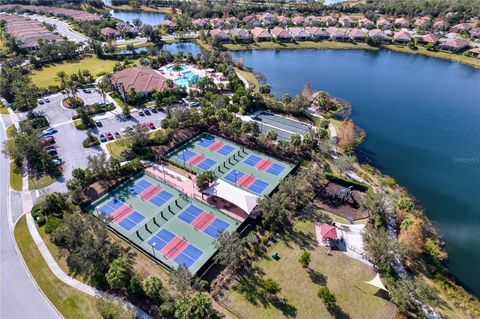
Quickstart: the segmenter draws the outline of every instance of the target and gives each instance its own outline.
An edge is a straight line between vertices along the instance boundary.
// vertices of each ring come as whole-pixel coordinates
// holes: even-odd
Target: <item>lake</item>
[[[177,43],[165,44],[161,46],[155,48],[156,52],[158,52],[163,49],[169,51],[173,55],[177,54],[178,52],[182,51],[185,56],[190,52],[195,57],[201,52],[201,48],[199,45],[189,42],[179,42]],[[135,49],[135,53],[148,52],[149,48],[144,47],[140,47]],[[121,50],[116,54],[126,55],[132,52],[128,50]]]
[[[155,25],[159,24],[166,19],[166,14],[158,12],[133,11],[116,10],[111,10],[110,13],[112,17],[119,19],[123,21],[132,23],[132,21],[136,18],[140,19],[143,24]]]
[[[352,118],[368,135],[359,150],[360,157],[394,178],[417,198],[445,241],[450,258],[448,264],[450,270],[465,286],[479,296],[480,292],[480,277],[477,272],[480,267],[480,211],[479,204],[480,192],[478,184],[480,180],[480,70],[457,63],[432,58],[404,54],[387,51],[373,52],[358,50],[343,51],[321,50],[276,50],[231,52],[234,58],[244,60],[246,65],[266,76],[274,94],[279,95],[300,93],[305,83],[309,82],[313,90],[325,90],[352,103]]]

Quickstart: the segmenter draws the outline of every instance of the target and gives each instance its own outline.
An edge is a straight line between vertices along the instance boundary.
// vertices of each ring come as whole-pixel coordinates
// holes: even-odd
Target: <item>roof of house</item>
[[[230,37],[227,33],[220,29],[214,29],[212,30],[211,30],[210,34],[212,37],[224,39],[230,39]]]
[[[168,79],[155,70],[147,67],[132,67],[116,72],[112,74],[112,81],[117,85],[122,85],[124,90],[129,93],[133,89],[137,92],[149,92],[156,88],[157,91],[161,91],[167,87],[166,80]]]
[[[116,36],[120,35],[120,32],[118,30],[108,27],[104,27],[106,28],[102,28],[100,31],[101,34],[106,37],[111,36]]]
[[[451,39],[446,41],[442,43],[442,46],[449,47],[451,47],[455,49],[460,49],[465,48],[469,46],[469,41],[457,38],[453,39]]]
[[[422,36],[422,41],[426,43],[432,43],[434,44],[438,42],[439,41],[439,37],[434,34],[429,34]]]
[[[264,28],[256,27],[251,30],[251,32],[255,38],[271,38],[272,36],[268,30]]]
[[[229,30],[228,29],[228,33],[232,35],[237,36],[241,38],[246,38],[250,37],[250,35],[248,31],[242,28],[234,28]]]
[[[476,53],[480,54],[480,47],[476,48],[474,48],[467,51],[470,53]]]
[[[387,39],[388,37],[387,35],[383,30],[379,29],[374,29],[369,31],[369,36],[373,38],[375,37],[378,38]]]
[[[367,33],[361,30],[356,28],[351,28],[353,29],[348,29],[347,32],[348,35],[353,38],[365,38],[367,37]]]
[[[394,39],[394,40],[411,41],[412,37],[410,33],[405,31],[398,31],[400,32],[395,32],[393,37]]]
[[[288,31],[292,36],[297,37],[310,37],[310,33],[309,33],[302,28],[298,27],[291,27],[293,28],[288,28]]]
[[[274,27],[270,32],[274,37],[279,38],[288,39],[292,38],[292,35],[286,30],[282,28],[278,27]]]
[[[305,30],[310,34],[314,36],[323,36],[327,37],[330,35],[325,31],[323,30],[319,27],[306,27]]]

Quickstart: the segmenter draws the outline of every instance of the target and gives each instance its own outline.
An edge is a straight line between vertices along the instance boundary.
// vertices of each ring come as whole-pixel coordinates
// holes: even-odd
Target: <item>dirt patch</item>
[[[347,219],[351,218],[354,220],[364,219],[368,217],[368,212],[360,208],[360,203],[364,195],[362,192],[355,190],[350,190],[334,182],[327,182],[319,192],[314,201],[316,206],[329,212]]]

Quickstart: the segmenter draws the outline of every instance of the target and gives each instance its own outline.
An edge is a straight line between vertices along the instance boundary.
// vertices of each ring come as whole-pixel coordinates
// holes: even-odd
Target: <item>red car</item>
[[[114,135],[113,137],[112,133],[108,132],[106,132],[104,133],[108,140],[114,140]]]
[[[44,140],[49,143],[51,143],[55,142],[55,138],[52,136],[47,136],[49,137],[45,137]]]
[[[151,130],[152,130],[156,129],[155,125],[154,125],[151,121],[148,125]]]

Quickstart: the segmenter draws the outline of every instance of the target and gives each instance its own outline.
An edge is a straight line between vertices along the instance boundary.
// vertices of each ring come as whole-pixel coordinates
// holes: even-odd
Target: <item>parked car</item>
[[[56,147],[54,146],[46,146],[45,149],[47,152],[52,151],[56,151]]]
[[[50,132],[46,132],[48,133],[42,133],[43,137],[45,138],[49,137],[53,137],[54,133]]]
[[[43,105],[41,104],[45,104],[44,103],[43,99],[39,99],[38,98],[37,103]]]
[[[95,124],[97,127],[103,127],[103,123],[100,121],[96,121]]]
[[[86,93],[91,93],[91,90],[89,89],[83,89],[83,92]]]
[[[138,112],[139,116],[145,116],[144,112],[142,111],[140,111]]]
[[[114,137],[111,132],[106,132],[104,133],[108,140],[114,140]]]
[[[44,140],[50,143],[55,143],[55,137],[53,136],[46,136],[48,137],[44,137]]]
[[[44,100],[46,103],[49,103],[50,101],[48,97],[45,97]]]
[[[145,109],[144,113],[146,114],[144,115],[149,115],[147,116],[151,115],[151,111],[150,113],[149,109]]]
[[[62,159],[58,158],[58,155],[56,158],[52,158],[53,163],[58,166],[61,166],[63,163]]]
[[[104,134],[100,134],[99,137],[101,142],[106,142],[107,140],[106,136]]]
[[[55,150],[51,149],[46,151],[48,152],[47,153],[51,156],[57,156],[58,154],[59,153]]]
[[[152,130],[156,129],[155,125],[151,122],[148,124],[148,127]]]
[[[118,132],[114,132],[114,135],[117,139],[121,137],[120,133],[117,131]]]
[[[157,109],[156,108],[152,108],[149,110],[153,113],[158,113]]]
[[[49,133],[53,134],[58,132],[57,129],[50,127],[42,131],[43,134],[49,134]]]

